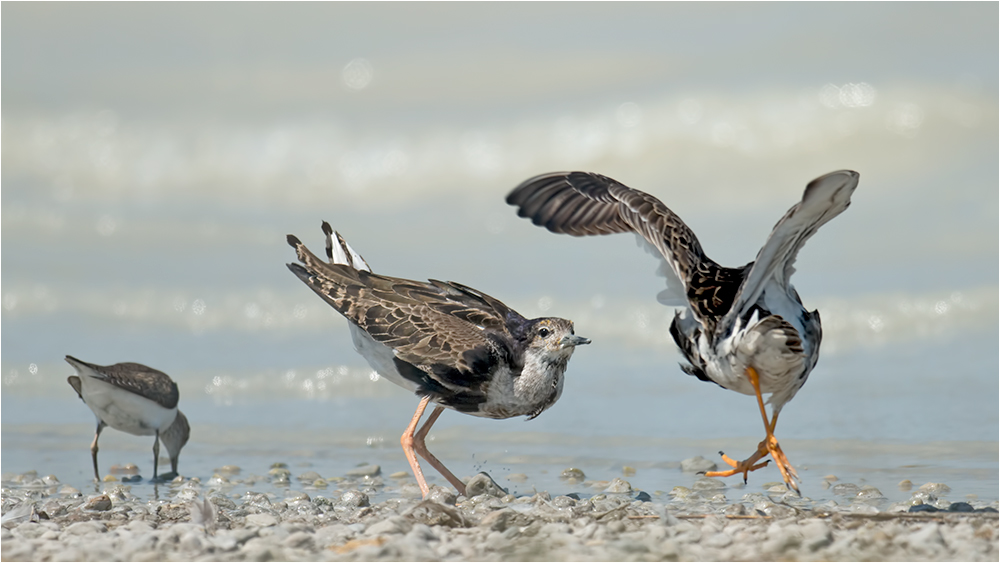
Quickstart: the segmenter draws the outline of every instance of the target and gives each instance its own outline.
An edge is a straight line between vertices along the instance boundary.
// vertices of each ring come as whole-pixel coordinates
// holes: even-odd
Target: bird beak
[[[567,335],[561,339],[560,344],[562,348],[568,348],[591,343],[590,339],[574,335]]]

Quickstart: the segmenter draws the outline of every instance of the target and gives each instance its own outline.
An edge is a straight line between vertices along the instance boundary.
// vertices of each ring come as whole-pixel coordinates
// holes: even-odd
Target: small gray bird
[[[726,268],[708,258],[692,230],[657,198],[599,174],[580,172],[547,173],[527,180],[509,194],[506,203],[518,207],[518,214],[553,232],[581,236],[633,232],[647,251],[663,259],[658,273],[666,278],[667,288],[657,296],[662,305],[681,307],[670,328],[671,335],[691,365],[681,365],[684,372],[743,394],[756,395],[767,435],[750,458],[739,463],[719,452],[733,469],[721,472],[708,472],[707,476],[727,476],[757,470],[769,462],[756,463],[770,453],[788,486],[798,492],[797,475],[773,435],[780,410],[802,387],[818,359],[822,330],[818,311],[807,312],[789,280],[794,271],[793,264],[800,249],[821,226],[846,210],[859,179],[858,172],[843,170],[827,174],[808,183],[801,201],[790,209],[778,223],[753,262],[737,268]],[[773,415],[768,419],[761,393],[768,393]]]
[[[77,375],[68,377],[68,382],[94,414],[97,420],[97,427],[91,449],[96,480],[100,480],[98,465],[98,438],[106,426],[138,436],[155,435],[153,449],[154,457],[153,480],[158,478],[159,443],[161,439],[169,454],[172,468],[171,475],[176,476],[179,453],[189,439],[190,429],[187,418],[178,410],[179,392],[176,384],[167,374],[141,364],[128,362],[105,366],[88,363],[67,355],[66,360],[75,370]]]
[[[559,318],[527,319],[489,295],[462,284],[432,280],[421,282],[373,274],[368,265],[327,222],[323,222],[329,264],[316,257],[293,234],[286,237],[302,264],[288,264],[288,268],[325,301],[348,319],[355,348],[378,374],[421,397],[415,414],[400,441],[424,497],[430,492],[415,454],[422,456],[464,496],[466,486],[426,449],[425,436],[445,408],[476,416],[499,419],[523,416],[533,419],[555,403],[563,392],[564,372],[576,346],[591,342],[574,334],[573,322]],[[416,427],[430,401],[437,405],[418,432]]]

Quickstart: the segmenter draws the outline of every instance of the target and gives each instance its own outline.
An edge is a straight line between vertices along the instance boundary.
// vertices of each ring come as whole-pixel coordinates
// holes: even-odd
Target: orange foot
[[[767,466],[770,460],[766,460],[760,463],[756,462],[769,453],[764,440],[758,446],[758,450],[749,458],[739,462],[729,457],[721,451],[719,453],[722,457],[723,461],[732,467],[733,469],[725,471],[714,471],[706,472],[704,476],[711,477],[729,477],[738,474],[742,474],[746,483],[748,473]]]
[[[772,434],[765,439],[767,449],[771,456],[775,461],[777,466],[783,477],[785,484],[791,489],[801,496],[797,483],[799,478],[795,470],[788,461],[776,439]]]
[[[769,435],[765,440],[759,443],[757,451],[750,457],[745,460],[737,462],[720,451],[723,461],[733,468],[726,471],[715,471],[704,473],[708,477],[727,477],[742,473],[746,484],[748,473],[767,466],[770,460],[757,463],[763,457],[769,455],[774,459],[786,485],[797,494],[801,494],[797,485],[798,475],[787,459],[773,435]]]

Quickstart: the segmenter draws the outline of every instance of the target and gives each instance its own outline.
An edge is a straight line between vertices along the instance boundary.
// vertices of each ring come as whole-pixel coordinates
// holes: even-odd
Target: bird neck
[[[514,385],[515,394],[522,400],[533,405],[542,405],[546,407],[557,400],[562,391],[563,383],[563,377],[570,355],[562,354],[552,354],[546,351],[538,351],[529,349],[525,355],[525,362],[520,374],[515,380]]]

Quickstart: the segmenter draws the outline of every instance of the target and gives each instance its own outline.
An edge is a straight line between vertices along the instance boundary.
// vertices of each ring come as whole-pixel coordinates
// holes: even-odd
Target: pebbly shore
[[[223,468],[207,481],[182,477],[157,485],[148,499],[132,494],[133,484],[115,480],[97,484],[90,495],[37,472],[3,476],[1,541],[3,561],[134,561],[179,560],[211,561],[324,560],[377,561],[404,560],[720,560],[999,560],[997,501],[948,501],[948,486],[934,482],[915,488],[907,502],[889,502],[878,490],[846,483],[833,484],[841,501],[818,502],[792,494],[776,483],[757,493],[728,487],[721,480],[704,478],[662,494],[642,492],[621,478],[594,484],[568,468],[565,481],[595,492],[591,495],[509,494],[484,473],[469,478],[467,497],[434,485],[427,500],[407,475],[382,476],[379,466],[362,467],[348,475],[326,479],[310,471],[296,476],[278,463],[268,474],[239,476],[239,468]]]

